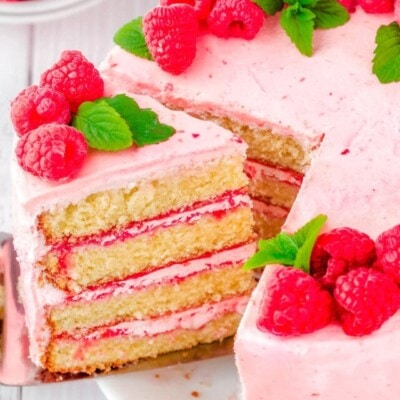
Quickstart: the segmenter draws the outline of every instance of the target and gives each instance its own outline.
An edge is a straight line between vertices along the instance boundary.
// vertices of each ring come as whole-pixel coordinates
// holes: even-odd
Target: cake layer
[[[240,136],[248,146],[247,154],[248,158],[265,162],[270,164],[292,169],[300,173],[304,173],[307,169],[310,163],[312,149],[304,148],[294,138],[275,133],[272,129],[258,126],[257,124],[249,125],[242,122],[240,118],[236,120],[232,114],[226,114],[221,117],[210,113],[201,113],[195,115],[205,120],[210,120]]]
[[[255,225],[255,230],[261,238],[269,238],[274,236],[279,233],[288,216],[289,210],[285,208],[278,206],[272,205],[261,200],[256,199],[252,199],[253,203],[253,214]]]
[[[249,193],[251,197],[261,199],[270,204],[281,206],[287,208],[291,207],[296,197],[302,181],[302,175],[293,171],[285,170],[261,163],[255,160],[248,159],[245,163],[245,171],[250,180],[249,185]]]
[[[219,265],[218,268],[209,269],[180,278],[171,276],[169,281],[156,282],[152,285],[131,291],[131,293],[118,295],[112,294],[106,297],[102,297],[95,301],[77,301],[54,307],[50,310],[49,323],[52,328],[52,334],[55,335],[59,332],[87,329],[102,325],[107,325],[125,320],[153,318],[168,313],[183,309],[197,307],[205,303],[211,304],[230,297],[238,295],[249,294],[254,287],[254,280],[252,274],[241,269],[242,264]]]
[[[54,243],[65,238],[72,242],[78,236],[89,235],[108,230],[113,227],[122,228],[130,222],[148,219],[193,203],[215,197],[226,191],[240,189],[248,183],[242,173],[243,165],[243,158],[239,155],[234,156],[226,156],[188,167],[184,166],[170,171],[172,179],[148,179],[144,178],[135,182],[128,182],[124,188],[110,190],[92,194],[76,203],[46,211],[39,216],[38,229],[43,232],[48,243]]]
[[[192,209],[134,225],[118,235],[113,232],[106,236],[96,237],[73,246],[62,246],[53,248],[39,263],[45,278],[56,286],[77,292],[82,288],[111,280],[122,279],[130,275],[190,258],[197,257],[205,253],[216,251],[238,244],[248,242],[253,236],[252,230],[253,220],[248,197],[240,194],[235,196],[229,195],[215,203],[208,204]]]
[[[238,298],[214,305],[206,305],[198,309],[190,309],[172,317],[166,317],[166,320],[160,319],[144,325],[140,322],[128,324],[124,323],[93,334],[90,338],[70,337],[59,337],[52,342],[41,361],[43,365],[51,371],[76,373],[80,372],[93,373],[96,369],[105,370],[144,358],[153,357],[167,352],[191,348],[199,344],[208,343],[234,335],[236,331],[247,298]]]

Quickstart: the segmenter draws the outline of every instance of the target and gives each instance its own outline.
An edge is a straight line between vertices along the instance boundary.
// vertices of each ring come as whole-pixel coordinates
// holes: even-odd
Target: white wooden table
[[[144,13],[148,9],[159,2],[155,0],[104,0],[98,4],[77,14],[53,21],[32,24],[14,25],[0,23],[0,180],[0,232],[11,232],[11,216],[10,211],[11,199],[11,186],[9,170],[9,164],[13,134],[9,119],[9,104],[19,91],[33,83],[38,83],[41,72],[55,63],[63,49],[79,49],[95,64],[99,64],[113,44],[112,37],[118,27],[133,18]],[[13,388],[0,386],[0,400],[105,400],[106,398],[97,386],[95,381],[89,379],[80,381],[35,387]]]

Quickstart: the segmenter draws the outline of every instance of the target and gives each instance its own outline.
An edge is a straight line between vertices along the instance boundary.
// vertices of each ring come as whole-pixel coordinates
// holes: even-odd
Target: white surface
[[[205,361],[201,361],[183,365],[149,371],[137,372],[133,374],[120,375],[115,377],[110,377],[99,379],[98,383],[100,387],[109,400],[178,400],[183,399],[220,400],[239,400],[239,386],[238,379],[232,355]]]
[[[31,0],[29,1],[0,3],[0,23],[14,24],[29,23],[34,23],[52,20],[59,18],[63,18],[83,10],[104,0]]]

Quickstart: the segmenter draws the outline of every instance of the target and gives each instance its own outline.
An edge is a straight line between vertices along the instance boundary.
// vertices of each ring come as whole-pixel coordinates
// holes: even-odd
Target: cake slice
[[[21,269],[21,288],[30,342],[30,355],[34,363],[52,372],[73,373],[107,370],[129,362],[226,338],[234,334],[254,283],[252,274],[242,270],[243,263],[254,251],[253,219],[243,166],[246,146],[240,138],[210,122],[202,122],[179,111],[170,111],[149,97],[129,94],[142,110],[152,110],[160,122],[175,129],[175,133],[167,140],[154,144],[112,152],[90,149],[80,170],[70,179],[48,182],[21,169],[21,161],[15,156],[12,166],[14,194],[14,241]]]

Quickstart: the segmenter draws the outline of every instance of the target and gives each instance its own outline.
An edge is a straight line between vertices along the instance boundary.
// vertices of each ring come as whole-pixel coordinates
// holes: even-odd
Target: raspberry
[[[348,11],[348,12],[353,13],[356,11],[357,1],[358,0],[338,0],[340,4],[344,6]]]
[[[327,288],[332,289],[334,286],[337,278],[355,267],[362,266],[371,266],[375,259],[375,245],[372,239],[366,234],[351,228],[343,227],[345,228],[336,228],[329,232],[320,235],[316,242],[311,256],[310,265],[311,274]]]
[[[173,74],[179,74],[186,70],[192,63],[196,54],[196,42],[198,26],[197,18],[193,7],[186,4],[177,4],[169,6],[162,6],[156,7],[146,13],[143,19],[143,29],[147,45],[152,56],[159,66],[164,70]]]
[[[56,181],[68,178],[75,174],[81,167],[86,156],[88,147],[83,134],[74,128],[66,125],[52,124],[43,125],[20,138],[16,148],[16,155],[19,165],[26,171],[34,175],[50,181]]]
[[[51,88],[46,88],[33,85],[20,92],[17,96],[11,103],[11,119],[15,129],[19,136],[21,136],[41,125],[53,122],[63,124],[68,124],[71,118],[68,102],[63,94]]]
[[[398,225],[382,233],[376,240],[376,247],[377,259],[373,267],[380,270],[389,276],[393,279],[398,283],[400,283],[400,225]]]
[[[264,20],[264,14],[260,7],[259,7],[250,0],[217,0],[207,20],[209,26],[210,32],[219,37],[225,38],[232,37],[244,38],[248,40],[253,39],[262,27]]]
[[[198,21],[205,21],[210,13],[211,10],[215,2],[215,0],[161,0],[159,5],[166,6],[174,4],[187,4],[193,6],[197,16]]]
[[[366,13],[376,14],[393,12],[394,10],[394,0],[358,0],[359,5],[361,6]]]
[[[266,288],[260,309],[260,313],[257,321],[258,327],[262,330],[271,332],[277,335],[297,335],[312,332],[325,326],[333,319],[334,313],[334,302],[332,297],[328,291],[323,288],[319,282],[303,271],[290,267],[277,266],[279,267],[267,267],[263,274],[268,274]]]
[[[52,67],[42,74],[40,84],[46,87],[51,87],[63,93],[68,101],[72,112],[76,112],[80,104],[86,101],[95,100],[103,96],[104,88],[104,83],[97,69],[78,51],[64,51],[61,55],[61,59]]]
[[[379,271],[369,268],[360,267],[352,270],[345,275],[340,276],[337,280],[334,292],[334,297],[339,306],[339,317],[342,323],[342,327],[346,334],[353,336],[360,336],[368,334],[377,329],[400,308],[400,290],[391,278]]]

